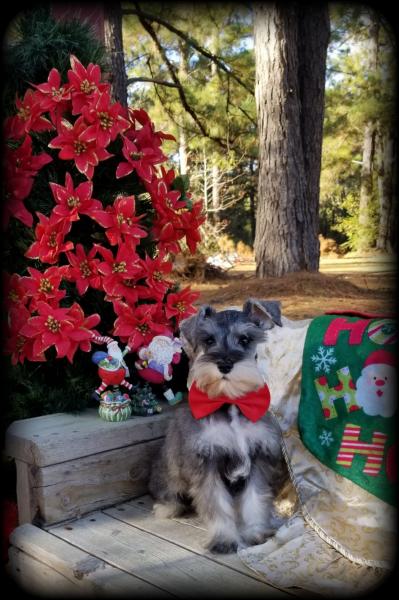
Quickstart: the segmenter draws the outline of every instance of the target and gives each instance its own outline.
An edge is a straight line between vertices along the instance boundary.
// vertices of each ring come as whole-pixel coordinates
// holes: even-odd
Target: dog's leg
[[[179,516],[185,513],[189,510],[191,503],[190,498],[184,493],[187,489],[187,484],[181,477],[180,471],[176,465],[169,469],[164,455],[160,455],[153,465],[148,487],[151,494],[156,501],[153,506],[156,517],[161,518],[171,518]]]
[[[156,518],[172,518],[180,516],[189,511],[191,503],[185,496],[179,493],[174,494],[168,493],[166,496],[166,494],[157,502],[155,502],[153,507]]]
[[[203,521],[207,528],[209,533],[209,541],[207,546],[212,553],[227,553],[236,552],[240,539],[236,524],[236,517],[233,499],[222,480],[215,464],[215,467],[207,470],[202,479],[203,480],[190,491],[193,498],[193,503],[199,516]]]
[[[243,540],[247,545],[253,545],[261,543],[273,533],[273,529],[270,525],[270,521],[273,499],[273,494],[260,468],[255,461],[245,487],[238,498],[239,524],[240,533]]]

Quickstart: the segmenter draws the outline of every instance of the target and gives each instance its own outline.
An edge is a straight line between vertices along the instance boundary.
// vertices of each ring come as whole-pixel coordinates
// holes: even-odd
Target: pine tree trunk
[[[205,148],[203,148],[203,190],[204,206],[204,210],[207,217],[208,217],[209,204],[208,199],[208,176],[207,157]]]
[[[254,6],[255,22],[256,98],[258,117],[259,143],[259,169],[257,217],[255,243],[255,255],[258,277],[280,276],[286,273],[300,270],[317,271],[319,263],[318,219],[319,205],[319,189],[324,101],[326,55],[329,36],[329,24],[327,4],[301,5],[296,3],[278,4],[256,4]]]
[[[180,174],[183,175],[187,173],[187,146],[185,130],[181,127],[179,127],[179,160]]]
[[[186,132],[184,128],[184,111],[182,108],[182,113],[180,117],[180,122],[183,124],[179,126],[179,156],[180,174],[187,174],[187,141]],[[179,51],[179,70],[178,72],[179,78],[183,86],[185,86],[188,75],[188,63],[187,48],[180,39],[178,43]]]
[[[212,170],[212,198],[213,220],[217,224],[220,220],[220,189],[219,191],[220,184],[220,179],[219,168],[217,164],[213,161]],[[215,161],[215,158],[212,160]]]
[[[112,73],[111,78],[112,95],[115,100],[120,102],[123,106],[127,107],[127,78],[124,57],[122,31],[122,12],[120,2],[114,3],[105,3],[105,17],[104,26],[105,42],[111,62]]]
[[[373,168],[375,148],[376,127],[376,123],[370,120],[365,125],[364,132],[362,162],[361,173],[360,194],[358,224],[359,224],[358,235],[357,250],[363,251],[369,249],[373,245],[374,241],[371,236],[370,207],[372,199],[373,189]],[[377,20],[370,20],[370,38],[366,41],[368,56],[367,67],[368,75],[376,73],[378,64],[378,43],[379,25]]]
[[[256,199],[255,194],[256,190],[255,177],[255,168],[254,161],[255,160],[251,159],[249,165],[251,176],[251,181],[249,195],[250,218],[251,236],[251,246],[254,245],[256,229]]]
[[[380,132],[378,139],[378,178],[379,216],[379,222],[378,235],[376,245],[378,249],[390,252],[393,250],[394,227],[395,219],[393,203],[394,205],[394,136],[392,131]]]
[[[368,122],[365,127],[364,131],[363,148],[361,172],[361,179],[358,222],[359,226],[358,231],[358,235],[357,250],[364,251],[371,247],[370,226],[370,219],[369,212],[373,189],[373,172],[374,150],[375,126],[373,122]]]

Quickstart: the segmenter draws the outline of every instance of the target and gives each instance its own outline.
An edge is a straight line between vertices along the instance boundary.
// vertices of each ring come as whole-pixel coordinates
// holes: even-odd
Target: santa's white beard
[[[359,406],[362,407],[365,413],[371,416],[376,416],[391,417],[394,413],[396,409],[396,370],[392,367],[385,367],[388,378],[384,386],[376,386],[372,374],[368,372],[368,368],[363,369],[362,374],[356,383],[356,401]],[[380,396],[376,393],[380,390],[383,393]],[[379,377],[382,374],[378,373]]]

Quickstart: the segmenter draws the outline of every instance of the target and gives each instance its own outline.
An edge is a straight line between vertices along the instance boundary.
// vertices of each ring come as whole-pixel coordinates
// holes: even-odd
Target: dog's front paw
[[[218,540],[210,543],[209,546],[209,552],[216,554],[226,554],[233,553],[237,551],[238,546],[237,542],[233,541],[228,541]]]
[[[243,542],[248,546],[258,545],[263,543],[276,532],[270,528],[266,529],[249,531],[242,533]]]
[[[153,508],[156,518],[163,519],[170,519],[180,515],[182,512],[182,507],[180,504],[172,502],[166,502],[162,503],[158,502],[154,504]]]

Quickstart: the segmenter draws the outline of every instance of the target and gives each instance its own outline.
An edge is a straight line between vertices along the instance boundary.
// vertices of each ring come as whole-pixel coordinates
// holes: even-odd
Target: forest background
[[[207,244],[214,244],[222,232],[235,243],[252,247],[254,242],[257,201],[258,150],[256,111],[254,94],[255,68],[253,29],[253,13],[248,6],[237,4],[174,4],[146,3],[145,12],[154,16],[153,27],[156,37],[145,30],[139,16],[126,7],[123,22],[123,34],[129,103],[146,108],[162,126],[174,134],[179,143],[178,153],[174,144],[170,146],[180,172],[189,174],[193,194],[203,198],[209,226],[214,225],[213,237],[208,231]],[[392,252],[396,247],[396,215],[394,207],[396,144],[395,102],[396,74],[394,33],[385,16],[362,4],[331,3],[329,7],[331,29],[327,57],[324,120],[320,190],[320,235],[336,241],[340,252],[378,250]],[[168,24],[197,42],[195,47],[169,29]],[[208,50],[226,67],[226,71],[197,48]],[[239,74],[239,81],[228,74]],[[172,68],[176,77],[170,78]]]

